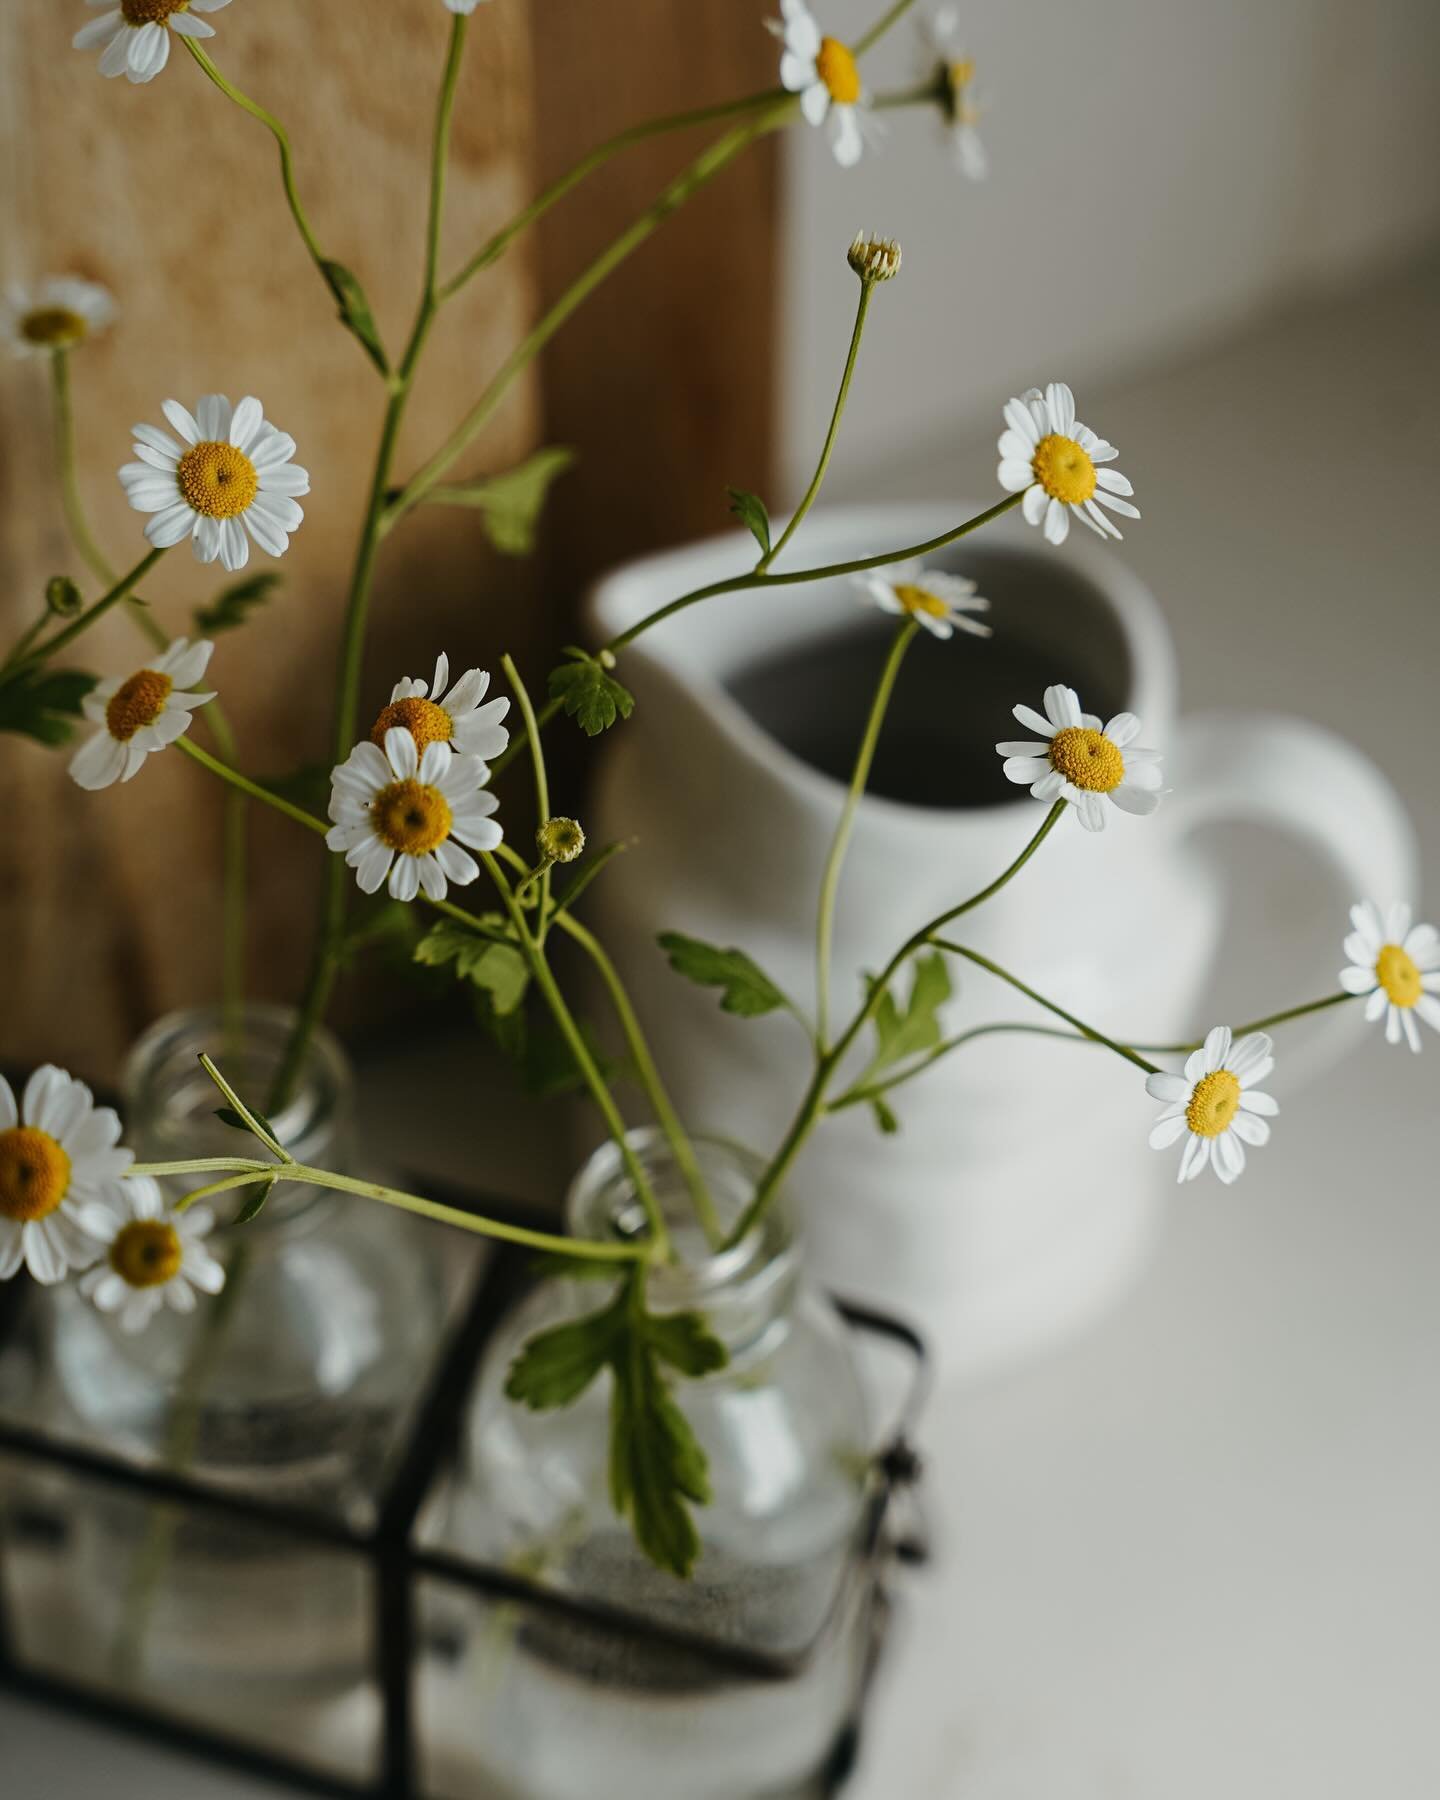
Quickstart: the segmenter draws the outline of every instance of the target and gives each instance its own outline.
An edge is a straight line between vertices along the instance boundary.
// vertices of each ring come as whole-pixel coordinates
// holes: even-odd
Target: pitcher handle
[[[1166,759],[1166,774],[1176,785],[1165,806],[1172,827],[1186,834],[1208,823],[1242,821],[1262,824],[1306,843],[1334,877],[1344,899],[1335,912],[1341,922],[1350,904],[1368,896],[1383,906],[1395,899],[1417,899],[1419,852],[1412,824],[1394,787],[1372,761],[1336,734],[1305,720],[1282,715],[1209,713],[1189,716],[1180,725],[1175,757]],[[1287,1075],[1301,1085],[1336,1061],[1345,1043],[1346,1021],[1332,1016],[1286,1059]],[[1334,969],[1322,972],[1315,994],[1337,990],[1344,925],[1337,923]]]

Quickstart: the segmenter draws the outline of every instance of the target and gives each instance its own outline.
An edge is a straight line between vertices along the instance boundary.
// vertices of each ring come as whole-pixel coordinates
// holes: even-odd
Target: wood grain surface
[[[340,616],[384,397],[379,378],[344,331],[284,209],[271,137],[210,87],[182,51],[149,87],[104,80],[68,40],[85,13],[44,0],[15,0],[0,9],[0,246],[6,280],[73,271],[106,283],[123,310],[114,330],[72,358],[83,492],[106,555],[126,568],[147,548],[115,478],[137,420],[157,420],[163,398],[254,392],[297,442],[313,488],[287,558],[282,592],[249,628],[220,639],[211,674],[240,732],[245,766],[262,778],[326,756]],[[543,554],[526,562],[496,556],[472,513],[421,508],[386,540],[376,586],[362,712],[378,706],[399,673],[429,675],[436,651],[488,664],[508,647],[540,684],[586,580],[613,557],[724,522],[723,482],[760,483],[768,470],[773,160],[765,150],[730,172],[621,271],[517,386],[457,472],[504,469],[542,441],[574,443],[583,461],[559,487]],[[98,1078],[111,1074],[124,1044],[162,1010],[215,997],[219,976],[219,806],[206,776],[178,754],[153,760],[133,783],[93,796],[73,788],[59,753],[0,736],[0,1060],[56,1059]],[[601,10],[579,0],[498,0],[476,12],[456,110],[444,267],[453,265],[597,138],[650,112],[672,111],[767,84],[774,55],[754,16],[721,0],[625,0]],[[227,7],[209,47],[224,72],[289,126],[303,199],[322,245],[363,279],[387,343],[403,341],[417,295],[433,103],[450,21],[439,0],[307,0],[305,5]],[[405,473],[440,442],[547,300],[706,140],[692,135],[631,152],[474,282],[441,316],[407,420],[397,465]],[[0,373],[0,643],[29,621],[48,575],[66,570],[96,593],[67,540],[54,481],[45,365],[3,360]],[[252,818],[250,966],[254,993],[292,997],[310,944],[312,896],[324,851],[264,814]],[[175,634],[226,579],[179,547],[142,591]],[[76,645],[73,663],[103,674],[141,665],[134,624],[117,616]]]

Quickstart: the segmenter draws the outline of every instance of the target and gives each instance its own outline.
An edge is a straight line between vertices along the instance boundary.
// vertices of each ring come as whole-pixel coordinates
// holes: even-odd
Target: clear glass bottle
[[[220,1224],[208,1242],[227,1268],[227,1289],[186,1316],[163,1309],[144,1332],[130,1336],[68,1286],[53,1291],[49,1361],[61,1405],[51,1425],[112,1449],[291,1505],[320,1508],[362,1525],[374,1516],[378,1486],[407,1410],[423,1384],[442,1327],[442,1295],[430,1236],[386,1208],[296,1184],[276,1183],[262,1215],[240,1229]],[[365,1672],[371,1600],[363,1570],[344,1553],[322,1553],[230,1515],[174,1512],[125,1495],[86,1510],[78,1570],[90,1648],[104,1651],[110,1674],[175,1694],[250,1690],[256,1703],[336,1691]],[[285,1008],[252,1005],[237,1040],[213,1010],[164,1018],[138,1041],[126,1065],[122,1111],[127,1139],[142,1161],[253,1151],[242,1136],[215,1117],[219,1096],[196,1060],[201,1049],[215,1055],[240,1094],[262,1100],[288,1044],[294,1014]],[[296,1159],[344,1172],[352,1161],[352,1073],[335,1039],[319,1030],[291,1101],[269,1121]],[[172,1183],[181,1192],[205,1178],[188,1176]]]
[[[707,1454],[713,1501],[694,1512],[703,1547],[691,1580],[679,1580],[650,1564],[611,1507],[608,1490],[609,1375],[602,1374],[572,1407],[538,1414],[514,1405],[502,1392],[511,1360],[535,1332],[604,1303],[603,1283],[550,1281],[535,1290],[498,1329],[479,1374],[468,1431],[468,1468],[449,1530],[469,1556],[717,1645],[797,1658],[821,1639],[803,1677],[778,1683],[726,1681],[704,1659],[630,1639],[615,1643],[562,1617],[497,1606],[471,1629],[465,1747],[452,1741],[458,1713],[434,1723],[445,1746],[436,1752],[438,1793],[496,1792],[511,1800],[630,1800],[641,1793],[713,1800],[810,1793],[852,1703],[864,1628],[863,1608],[844,1605],[870,1456],[865,1401],[848,1334],[833,1307],[804,1279],[796,1235],[779,1207],[735,1248],[714,1252],[701,1233],[669,1147],[656,1132],[631,1134],[669,1221],[678,1261],[651,1274],[647,1302],[653,1311],[698,1310],[729,1349],[729,1365],[711,1378],[676,1381],[674,1394]],[[568,1223],[575,1236],[615,1241],[644,1231],[643,1212],[615,1145],[607,1143],[584,1167],[568,1195]],[[733,1225],[752,1194],[760,1167],[748,1153],[721,1141],[699,1140],[696,1147],[722,1225]]]

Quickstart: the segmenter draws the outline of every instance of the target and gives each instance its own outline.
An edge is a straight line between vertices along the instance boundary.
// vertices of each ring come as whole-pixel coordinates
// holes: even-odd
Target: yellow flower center
[[[1093,497],[1097,484],[1095,469],[1089,455],[1073,438],[1051,433],[1041,440],[1032,458],[1032,469],[1036,479],[1047,494],[1067,505],[1079,504]]]
[[[431,742],[449,742],[453,733],[453,724],[449,714],[440,706],[427,698],[415,696],[388,703],[381,711],[370,734],[372,742],[382,747],[386,732],[393,727],[402,727],[410,731],[420,752]]]
[[[963,56],[949,63],[948,70],[948,78],[952,89],[958,92],[963,90],[973,81],[975,73],[975,63],[973,57]]]
[[[71,1158],[52,1136],[35,1128],[20,1126],[0,1131],[0,1215],[19,1222],[43,1220],[59,1206],[69,1186]]]
[[[370,808],[377,835],[391,850],[419,857],[431,851],[448,837],[452,822],[451,807],[437,788],[406,778],[391,784],[377,794]]]
[[[1191,1133],[1208,1138],[1218,1137],[1229,1128],[1239,1108],[1241,1089],[1239,1081],[1233,1073],[1223,1069],[1206,1075],[1196,1084],[1186,1110],[1186,1120]]]
[[[1412,957],[1399,945],[1387,944],[1381,950],[1374,965],[1377,979],[1392,1003],[1401,1008],[1413,1008],[1423,993],[1423,981],[1421,972]]]
[[[826,35],[822,39],[816,58],[817,75],[836,104],[852,105],[859,100],[862,90],[861,78],[855,56],[847,45]]]
[[[1120,749],[1100,732],[1090,728],[1074,727],[1060,730],[1051,741],[1049,751],[1050,765],[1076,787],[1099,793],[1110,793],[1125,777],[1124,761]]]
[[[182,1245],[175,1228],[164,1220],[146,1220],[131,1221],[119,1231],[109,1250],[109,1264],[131,1287],[144,1288],[164,1285],[180,1271],[183,1255]]]
[[[20,334],[28,343],[49,348],[68,347],[84,339],[88,331],[87,321],[81,315],[71,309],[59,306],[34,309],[20,320]]]
[[[151,669],[144,669],[128,678],[109,700],[106,709],[106,725],[111,736],[119,742],[127,742],[142,728],[153,724],[160,715],[173,688],[172,678],[167,674]]]
[[[155,22],[164,23],[172,13],[188,10],[189,0],[121,0],[121,11],[125,22],[135,27]]]
[[[894,592],[903,607],[912,614],[921,614],[940,619],[948,618],[949,610],[945,601],[926,589],[909,583],[895,585]]]
[[[178,486],[185,499],[197,512],[213,518],[229,518],[244,512],[254,499],[258,490],[258,475],[252,462],[243,452],[228,443],[204,440],[182,454],[177,469]]]

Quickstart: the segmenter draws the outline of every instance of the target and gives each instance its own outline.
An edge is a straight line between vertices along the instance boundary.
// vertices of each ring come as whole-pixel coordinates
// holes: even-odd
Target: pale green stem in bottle
[[[823,1057],[828,1047],[832,942],[839,881],[860,801],[867,785],[872,763],[901,664],[919,628],[918,621],[910,616],[898,628],[877,684],[842,810],[826,862],[819,897],[816,939],[816,979],[817,1053]]]

